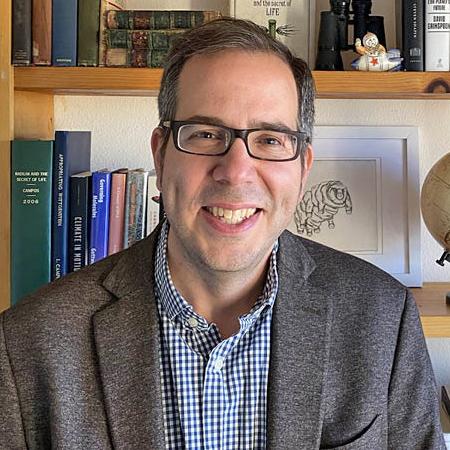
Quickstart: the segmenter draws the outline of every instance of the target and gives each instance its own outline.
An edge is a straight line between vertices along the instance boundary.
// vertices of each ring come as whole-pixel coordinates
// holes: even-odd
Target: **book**
[[[77,16],[78,0],[53,0],[52,21],[52,28],[53,32],[52,39],[52,65],[57,66],[75,66],[77,55]]]
[[[109,234],[108,247],[108,255],[116,253],[123,249],[124,239],[124,226],[125,204],[126,185],[127,169],[120,169],[111,174],[111,189],[110,212]]]
[[[406,71],[424,71],[424,65],[424,4],[423,0],[402,0],[402,34],[403,66]]]
[[[141,169],[136,169],[134,170],[130,170],[127,175],[127,181],[125,205],[124,234],[124,248],[128,248],[135,243],[145,237],[145,222],[146,216],[147,194],[148,172]]]
[[[263,0],[231,0],[230,5],[231,15],[237,18],[250,20],[266,28],[269,34],[276,38],[289,47],[295,56],[302,58],[306,62],[314,63],[310,57],[310,53],[313,48],[314,34],[313,3],[309,0],[305,0],[270,2]]]
[[[11,147],[11,292],[11,304],[15,303],[25,296],[50,281],[51,237],[52,172],[53,150],[53,141],[25,140],[14,140]]]
[[[33,0],[32,7],[32,61],[34,65],[51,65],[52,43],[52,0]]]
[[[111,172],[107,169],[103,169],[92,173],[92,192],[91,215],[90,233],[89,254],[89,263],[91,264],[107,256],[108,252],[109,222],[110,202]]]
[[[106,50],[106,66],[111,67],[144,67],[159,68],[163,67],[168,53],[168,50],[140,49],[133,49],[111,48]]]
[[[112,10],[107,12],[107,28],[112,29],[158,30],[169,29],[185,29],[192,28],[205,22],[216,19],[223,15],[217,11],[188,11],[174,10],[170,11],[164,10],[132,10],[114,11]]]
[[[105,32],[106,40],[108,49],[113,48],[135,49],[140,48],[147,49],[168,50],[172,43],[173,39],[186,31],[185,29],[179,30],[134,30],[108,29]]]
[[[12,65],[27,66],[31,64],[32,60],[32,0],[12,0]]]
[[[77,36],[78,42],[77,65],[80,66],[98,66],[99,50],[99,37],[100,15],[100,0],[78,0],[78,27]]]
[[[56,131],[55,134],[53,170],[54,174],[53,185],[53,209],[52,232],[52,279],[58,278],[69,272],[69,181],[70,176],[76,173],[90,170],[91,146],[91,133],[88,131]]]
[[[450,385],[445,385],[441,386],[441,402],[447,414],[450,416]]]
[[[98,62],[99,66],[106,66],[106,42],[104,34],[104,31],[107,27],[107,12],[110,10],[122,10],[125,6],[125,0],[115,0],[114,2],[107,0],[100,0],[100,6],[99,29],[98,42],[99,40],[98,51],[99,55],[98,58]]]
[[[425,5],[425,71],[450,71],[450,66],[449,62],[450,58],[450,2],[446,0],[426,0]]]
[[[70,218],[69,241],[69,272],[73,272],[79,270],[88,264],[89,246],[90,215],[91,207],[91,190],[92,172],[88,171],[71,175],[70,180]]]
[[[159,222],[160,218],[160,193],[157,187],[156,182],[156,173],[154,169],[149,172],[148,177],[147,209],[146,231],[146,235],[148,235],[155,229]]]

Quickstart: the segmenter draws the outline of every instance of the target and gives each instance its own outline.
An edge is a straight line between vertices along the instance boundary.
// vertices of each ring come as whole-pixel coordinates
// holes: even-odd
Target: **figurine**
[[[361,45],[361,41],[358,37],[355,42],[355,49],[361,56],[350,64],[357,70],[366,71],[400,71],[402,58],[400,56],[400,51],[395,49],[387,51],[384,46],[380,44],[378,38],[374,33],[368,32],[363,38],[363,45]]]

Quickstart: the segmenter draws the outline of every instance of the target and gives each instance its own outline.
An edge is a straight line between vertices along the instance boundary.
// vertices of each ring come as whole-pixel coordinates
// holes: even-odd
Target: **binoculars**
[[[372,32],[377,36],[379,43],[386,47],[386,42],[384,24],[384,18],[381,16],[371,16],[372,0],[330,0],[331,11],[321,11],[318,46],[318,51],[315,70],[343,70],[343,63],[340,51],[354,49],[354,44],[348,44],[348,26],[353,24],[354,32],[353,42],[358,38],[362,40],[364,36],[367,32]],[[349,17],[353,14],[353,19]]]

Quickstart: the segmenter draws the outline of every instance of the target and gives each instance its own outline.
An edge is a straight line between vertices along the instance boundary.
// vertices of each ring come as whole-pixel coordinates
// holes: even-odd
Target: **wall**
[[[143,167],[149,169],[153,167],[150,145],[150,135],[158,120],[156,99],[143,97],[97,97],[55,96],[55,129],[92,130],[92,170],[108,167],[112,169],[122,167]],[[316,125],[406,125],[419,127],[420,162],[420,177],[422,182],[431,166],[442,156],[450,150],[450,134],[448,125],[450,121],[450,101],[420,100],[317,100]],[[434,262],[442,254],[442,249],[433,239],[426,229],[422,225],[422,238],[424,281],[450,281],[450,264],[443,268]],[[438,384],[450,384],[450,339],[428,339],[427,341]]]

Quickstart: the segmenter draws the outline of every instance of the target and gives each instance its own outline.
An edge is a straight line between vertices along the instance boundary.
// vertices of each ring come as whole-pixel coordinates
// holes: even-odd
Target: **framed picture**
[[[266,28],[268,32],[289,47],[295,55],[304,59],[307,63],[311,64],[310,55],[314,47],[315,7],[314,1],[310,0],[230,0],[230,15],[237,18],[250,20]]]
[[[418,127],[334,126],[316,126],[313,143],[315,158],[309,178],[304,188],[304,196],[288,229],[294,233],[354,255],[374,264],[392,275],[407,286],[422,286],[422,263],[420,229],[420,190],[418,148]]]

